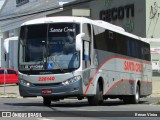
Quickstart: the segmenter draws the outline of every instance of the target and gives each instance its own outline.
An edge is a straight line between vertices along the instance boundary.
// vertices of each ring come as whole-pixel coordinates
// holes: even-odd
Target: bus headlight
[[[62,82],[63,85],[68,85],[72,83],[80,80],[81,78],[80,74],[79,76],[76,76],[67,80]]]
[[[24,85],[29,87],[30,85],[31,87],[31,83],[24,80],[20,80],[20,83]]]

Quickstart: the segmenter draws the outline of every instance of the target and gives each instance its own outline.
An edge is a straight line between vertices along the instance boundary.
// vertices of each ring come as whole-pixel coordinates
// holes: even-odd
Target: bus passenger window
[[[130,42],[131,41],[127,40],[127,55],[130,56],[131,56],[131,51]]]
[[[117,42],[116,33],[112,31],[106,31],[107,39],[107,50],[110,52],[117,53],[118,52],[117,47]]]
[[[109,37],[110,39],[114,39],[114,37],[113,32],[109,31]]]

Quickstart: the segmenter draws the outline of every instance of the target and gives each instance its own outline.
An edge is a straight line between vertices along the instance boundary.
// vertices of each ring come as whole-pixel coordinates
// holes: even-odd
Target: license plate
[[[40,92],[43,94],[51,94],[52,92],[52,90],[50,89],[44,89]]]

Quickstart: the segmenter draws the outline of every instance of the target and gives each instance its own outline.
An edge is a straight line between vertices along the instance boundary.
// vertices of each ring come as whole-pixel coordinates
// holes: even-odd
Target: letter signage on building
[[[134,17],[134,4],[129,4],[129,5],[117,7],[118,8],[113,8],[105,10],[100,11],[100,20],[106,21],[110,22],[109,21],[120,19],[118,20],[121,20],[125,18]]]

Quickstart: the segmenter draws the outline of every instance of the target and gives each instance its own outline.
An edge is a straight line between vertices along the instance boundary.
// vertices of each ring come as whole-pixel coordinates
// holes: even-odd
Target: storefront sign
[[[160,48],[159,47],[157,48],[151,48],[150,52],[153,54],[154,53],[160,54]]]
[[[123,6],[117,7],[119,8],[114,8],[100,11],[100,20],[107,21],[117,20],[117,19],[121,20],[125,18],[129,18],[130,16],[133,17],[134,17],[134,4],[128,4],[130,5]]]

